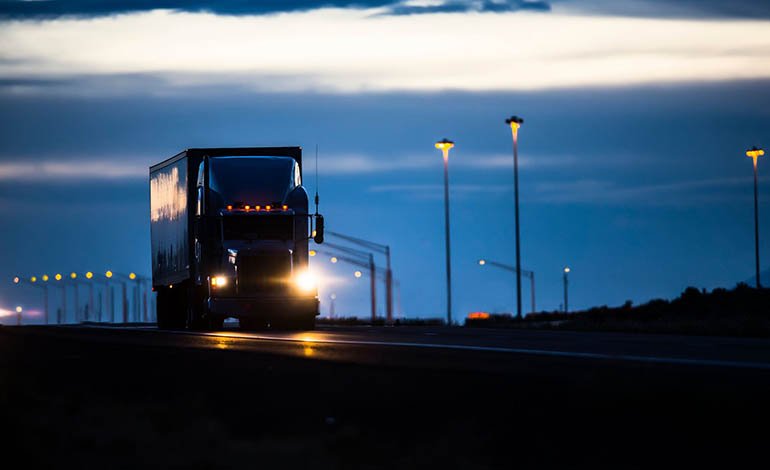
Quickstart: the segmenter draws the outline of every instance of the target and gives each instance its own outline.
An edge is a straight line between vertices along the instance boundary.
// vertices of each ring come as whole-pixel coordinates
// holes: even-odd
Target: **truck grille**
[[[241,295],[247,292],[280,288],[286,286],[291,270],[291,257],[290,253],[283,253],[279,254],[269,254],[255,255],[239,257],[237,266],[238,272],[238,290]]]

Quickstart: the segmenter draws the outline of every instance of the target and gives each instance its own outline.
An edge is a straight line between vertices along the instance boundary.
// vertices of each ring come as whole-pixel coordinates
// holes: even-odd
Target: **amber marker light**
[[[468,318],[470,320],[486,320],[490,318],[490,314],[486,312],[471,312],[473,313],[469,313]]]

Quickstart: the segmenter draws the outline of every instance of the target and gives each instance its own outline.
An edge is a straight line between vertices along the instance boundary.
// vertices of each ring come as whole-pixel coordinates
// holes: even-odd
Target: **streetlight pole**
[[[517,317],[521,320],[522,314],[521,289],[521,271],[520,248],[519,202],[518,173],[518,130],[523,122],[523,119],[514,115],[504,121],[511,127],[513,143],[514,173],[514,189],[515,211],[515,239],[516,271],[517,312]]]
[[[531,308],[532,313],[536,313],[535,292],[535,275],[534,271],[528,270],[521,270],[521,274],[529,278],[530,280]],[[480,259],[477,263],[481,266],[490,265],[515,273],[519,271],[515,267],[505,264],[485,259]]]
[[[452,311],[451,288],[451,265],[450,242],[449,196],[448,184],[448,160],[449,150],[454,147],[454,142],[445,138],[435,143],[435,147],[441,150],[443,155],[444,171],[444,192],[445,226],[446,272],[447,294],[447,325],[452,326]]]
[[[332,231],[327,230],[326,233],[354,244],[385,255],[386,261],[385,284],[386,308],[386,324],[392,324],[393,318],[393,280],[391,264],[391,253],[390,246],[377,243]]]
[[[44,323],[47,324],[49,323],[49,295],[47,281],[49,280],[49,276],[45,273],[41,278],[44,283],[41,285],[37,284],[38,278],[35,276],[33,276],[28,280],[21,277],[17,276],[13,278],[13,284],[27,283],[33,286],[39,287],[43,289],[44,295]]]
[[[569,274],[571,270],[569,267],[565,267],[563,271],[564,296],[564,314],[569,313],[568,302],[568,274]]]
[[[753,158],[754,190],[754,210],[755,232],[755,265],[756,287],[757,289],[761,288],[760,277],[759,239],[758,208],[758,170],[757,165],[759,157],[764,155],[764,150],[755,146],[746,151],[746,156]]]

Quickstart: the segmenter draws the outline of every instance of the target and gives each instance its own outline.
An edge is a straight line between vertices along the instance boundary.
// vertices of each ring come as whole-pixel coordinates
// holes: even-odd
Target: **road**
[[[728,465],[747,466],[753,459],[765,457],[770,389],[770,340],[624,334],[416,327],[380,328],[323,328],[310,332],[166,332],[147,327],[0,327],[0,420],[10,432],[3,441],[8,453],[18,452],[27,462],[45,465],[122,468],[153,467],[239,468],[256,466],[287,468],[372,468],[417,467],[478,468],[566,466],[571,468]]]

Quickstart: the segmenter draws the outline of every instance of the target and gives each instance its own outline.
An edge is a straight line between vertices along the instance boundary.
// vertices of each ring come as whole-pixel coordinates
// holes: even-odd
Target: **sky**
[[[454,317],[461,318],[473,311],[511,312],[516,308],[512,274],[476,264],[479,257],[514,264],[513,184],[510,130],[503,120],[514,113],[526,119],[520,131],[521,266],[536,273],[537,310],[557,310],[563,302],[562,268],[570,265],[570,309],[676,297],[685,287],[730,287],[754,275],[752,162],[743,153],[750,145],[768,146],[770,114],[770,1],[577,0],[545,1],[219,1],[2,1],[0,8],[0,310],[20,304],[40,310],[39,292],[11,284],[13,275],[114,270],[150,274],[147,168],[187,147],[300,145],[306,150],[305,183],[312,193],[316,188],[311,155],[318,144],[320,205],[329,229],[390,245],[404,316],[436,317],[445,315],[442,157],[432,144],[445,136],[457,142],[449,157]],[[334,292],[337,314],[368,315],[368,282],[352,277],[353,267],[331,264],[319,255],[312,264],[327,277],[320,289],[324,314]],[[770,234],[770,175],[759,161],[760,234]],[[761,242],[762,269],[770,268],[770,242]],[[529,310],[529,289],[524,281],[523,304]]]

